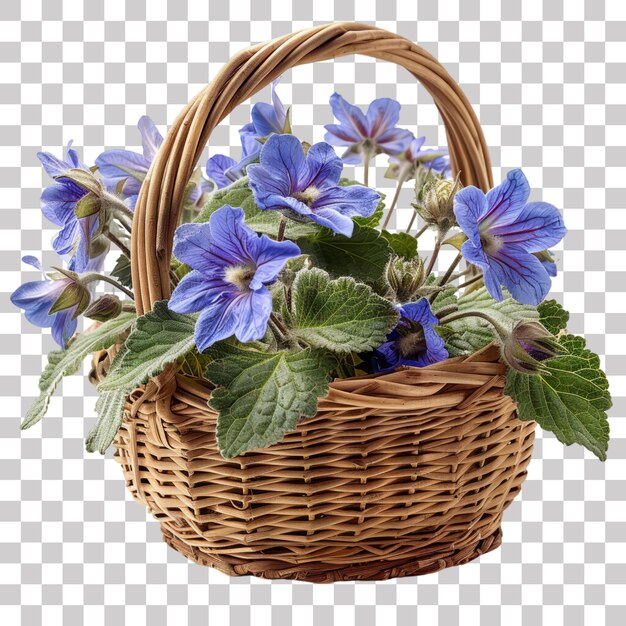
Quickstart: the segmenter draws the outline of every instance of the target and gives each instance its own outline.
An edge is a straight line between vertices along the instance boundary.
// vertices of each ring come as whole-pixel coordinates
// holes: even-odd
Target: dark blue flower
[[[342,162],[329,144],[321,142],[311,146],[306,157],[300,141],[294,135],[271,135],[261,151],[260,164],[253,164],[248,169],[250,184],[257,204],[261,209],[278,210],[287,216],[300,221],[308,218],[350,238],[353,231],[353,216],[370,216],[375,210],[379,201],[379,195],[372,189],[358,185],[339,186],[338,182],[343,168]]]
[[[41,193],[42,212],[48,220],[61,228],[53,240],[53,249],[68,260],[69,269],[80,273],[85,271],[92,258],[90,254],[90,244],[99,229],[99,217],[98,213],[79,219],[75,213],[76,205],[90,192],[66,176],[72,168],[90,172],[89,168],[80,160],[77,153],[71,146],[71,141],[68,145],[66,160],[62,161],[49,152],[39,152],[37,155],[46,172],[56,180]]]
[[[53,338],[61,347],[65,347],[77,328],[77,316],[87,305],[89,301],[89,291],[69,275],[58,274],[53,281],[44,275],[43,280],[31,281],[20,286],[11,296],[11,301],[15,306],[24,309],[25,315],[29,322],[43,328],[51,328]],[[51,309],[64,293],[67,307],[50,314]],[[35,257],[26,256],[21,260],[41,270],[41,264]]]
[[[543,202],[527,202],[530,191],[528,181],[520,169],[510,171],[504,182],[485,194],[474,186],[464,187],[455,196],[454,211],[459,225],[469,239],[462,245],[462,253],[466,260],[482,269],[486,288],[495,299],[502,300],[503,296],[501,286],[505,286],[516,300],[524,304],[537,305],[544,299],[551,286],[550,273],[554,267],[544,265],[534,253],[541,252],[558,243],[567,232],[560,213],[553,205]]]
[[[272,134],[281,134],[289,131],[290,126],[288,117],[289,113],[277,95],[276,89],[279,79],[272,82],[272,104],[264,103],[257,103],[253,106],[251,114],[252,121],[239,130],[242,147],[242,157],[240,161],[224,155],[217,155],[209,158],[206,164],[206,174],[209,179],[214,182],[218,189],[226,187],[246,175],[246,168],[259,157],[263,144],[260,140]]]
[[[169,303],[169,309],[181,313],[201,312],[195,326],[195,339],[198,349],[202,351],[216,342],[234,335],[242,343],[261,339],[265,334],[268,320],[272,310],[272,295],[265,285],[274,281],[288,259],[300,255],[299,247],[290,241],[277,242],[264,235],[259,236],[244,224],[244,210],[225,205],[212,214],[208,223],[200,224],[184,224],[177,229],[174,244],[174,255],[192,268],[175,289]]]
[[[354,164],[360,163],[365,153],[370,157],[382,152],[392,155],[399,155],[407,149],[413,138],[413,134],[408,130],[397,127],[400,111],[400,105],[397,101],[387,98],[376,99],[369,106],[366,115],[358,107],[350,104],[336,92],[330,97],[330,102],[333,113],[340,123],[326,125],[325,141],[336,146],[348,146],[347,150],[342,156],[345,163]]]
[[[415,302],[398,306],[401,317],[396,327],[387,337],[388,341],[375,350],[372,360],[373,369],[380,372],[393,370],[400,365],[421,367],[444,360],[449,356],[443,340],[433,328],[439,324],[438,318],[432,313],[428,300],[423,298]]]

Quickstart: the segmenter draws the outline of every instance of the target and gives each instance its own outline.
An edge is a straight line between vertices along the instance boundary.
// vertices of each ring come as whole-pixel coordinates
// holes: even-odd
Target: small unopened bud
[[[454,180],[438,178],[433,176],[425,181],[418,193],[418,202],[413,205],[416,210],[426,223],[437,228],[440,232],[445,233],[452,227],[456,225],[456,221],[453,209],[454,201],[454,197],[461,187],[458,177]]]
[[[424,263],[421,258],[417,256],[410,260],[406,260],[394,255],[389,260],[386,267],[384,276],[392,296],[397,302],[409,302],[416,295],[426,279]]]
[[[537,374],[543,369],[541,363],[545,360],[556,356],[563,351],[555,337],[540,323],[534,321],[530,322],[520,321],[516,325],[510,335],[503,340],[501,352],[504,362],[513,369],[528,374]]]
[[[85,317],[102,322],[115,318],[122,312],[122,303],[118,297],[113,294],[107,294],[109,293],[103,295],[90,305],[85,311]]]

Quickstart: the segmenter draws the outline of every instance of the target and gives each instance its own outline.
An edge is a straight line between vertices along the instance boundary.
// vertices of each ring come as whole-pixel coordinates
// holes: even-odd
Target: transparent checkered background
[[[626,624],[626,428],[624,424],[626,366],[624,242],[626,238],[626,108],[624,100],[626,12],[621,1],[514,2],[361,0],[296,2],[258,0],[187,2],[77,2],[15,0],[1,3],[0,81],[0,200],[1,212],[0,389],[2,407],[0,469],[0,622],[9,625],[68,624],[230,624],[266,623],[310,625],[433,624],[569,624]],[[568,267],[553,283],[553,293],[572,312],[570,331],[585,334],[591,347],[602,355],[615,397],[609,462],[602,464],[579,447],[565,448],[551,436],[539,436],[523,494],[505,514],[503,547],[470,564],[418,579],[322,586],[227,576],[189,563],[162,543],[158,525],[128,496],[115,461],[84,453],[83,437],[94,421],[94,391],[81,376],[67,379],[42,424],[22,434],[18,422],[34,398],[44,353],[54,346],[49,335],[29,326],[7,298],[22,280],[35,278],[20,262],[21,254],[41,254],[51,264],[50,240],[55,230],[39,214],[39,191],[47,182],[34,155],[42,148],[58,153],[71,138],[90,164],[104,147],[138,147],[137,119],[146,112],[163,128],[237,49],[320,22],[354,19],[375,24],[414,39],[435,54],[460,82],[483,123],[498,181],[507,169],[522,165],[538,197],[562,207],[570,231],[559,257]],[[445,144],[445,134],[427,94],[403,71],[363,58],[348,58],[293,70],[279,87],[284,102],[292,103],[296,132],[304,139],[319,140],[332,116],[326,101],[334,89],[363,106],[376,96],[392,96],[403,102],[402,124],[427,136],[431,145]],[[240,107],[213,135],[210,153],[237,150],[237,129],[249,119],[248,105]],[[403,195],[398,222],[409,220],[409,192]],[[384,189],[385,160],[379,157],[377,175]]]

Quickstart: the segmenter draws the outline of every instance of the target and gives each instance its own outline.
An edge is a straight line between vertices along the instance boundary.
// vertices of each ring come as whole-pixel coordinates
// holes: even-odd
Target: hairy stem
[[[433,268],[439,253],[441,246],[442,240],[440,236],[437,236],[435,243],[434,249],[429,261],[425,274],[426,277],[430,276],[430,274]]]
[[[283,217],[280,223],[278,228],[277,239],[279,242],[284,240],[285,232],[287,224],[288,219]]]
[[[105,233],[112,243],[114,243],[127,258],[130,259],[130,251],[128,247],[114,234],[109,230]]]
[[[369,173],[371,157],[372,157],[371,153],[368,149],[364,153],[363,165],[364,167],[364,185],[369,187]]]
[[[396,207],[403,184],[406,182],[406,174],[400,173],[398,177],[396,189],[394,195],[386,217],[382,227],[384,229],[386,228],[393,214]]]
[[[419,239],[420,236],[427,230],[429,226],[428,224],[424,224],[424,226],[416,233],[415,238],[415,239]]]
[[[440,286],[445,285],[448,281],[453,272],[456,268],[462,259],[462,254],[459,252],[455,258],[446,272],[441,279],[439,283]]]
[[[477,281],[482,279],[483,277],[482,273],[479,274],[471,278],[457,287],[457,289],[461,289],[466,287],[472,284],[477,282]]]
[[[128,289],[122,285],[113,278],[102,274],[94,273],[89,273],[81,277],[81,282],[85,284],[96,281],[101,281],[109,284],[113,286],[117,289],[121,291],[129,297],[134,300],[134,296],[132,292]]]

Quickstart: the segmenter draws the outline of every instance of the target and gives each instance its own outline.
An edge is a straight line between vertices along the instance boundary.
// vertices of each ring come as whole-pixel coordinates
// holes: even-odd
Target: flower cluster
[[[567,315],[555,301],[544,302],[558,269],[552,252],[567,232],[559,210],[547,202],[529,201],[530,185],[521,170],[515,168],[491,191],[470,185],[464,172],[454,172],[446,149],[426,146],[426,138],[400,126],[400,103],[388,98],[376,99],[365,112],[336,93],[330,97],[330,110],[338,122],[327,124],[325,140],[312,145],[292,133],[291,111],[277,95],[277,79],[271,84],[271,102],[255,103],[250,121],[240,129],[241,158],[215,154],[193,173],[183,207],[184,222],[176,230],[171,264],[161,275],[170,277],[170,298],[137,319],[102,388],[129,392],[173,361],[184,373],[208,377],[218,388],[210,404],[218,413],[217,441],[224,455],[244,452],[260,442],[268,444],[314,406],[332,377],[387,376],[398,368],[449,367],[436,364],[450,358],[466,356],[495,343],[510,374],[541,380],[564,350],[562,341]],[[11,297],[32,324],[51,329],[54,340],[69,351],[80,314],[95,320],[105,329],[134,311],[129,249],[133,216],[146,177],[165,139],[146,115],[139,120],[142,153],[117,148],[100,154],[90,169],[69,144],[65,161],[43,151],[38,157],[54,182],[42,193],[42,212],[59,230],[52,243],[61,260],[40,279],[21,285]],[[395,179],[395,192],[386,208],[384,195],[369,185],[369,169],[383,153],[388,160],[387,178]],[[401,189],[409,182],[415,193],[414,202],[400,210]],[[435,242],[431,252],[424,256],[417,240],[429,230]],[[121,253],[111,273],[105,272],[106,253],[115,248]],[[96,283],[106,283],[125,295],[96,294]],[[447,245],[456,256],[448,267],[439,269]],[[360,164],[364,167],[362,184],[345,167]],[[42,270],[37,260],[26,256],[24,261]],[[397,224],[408,216],[408,224],[401,230]]]

